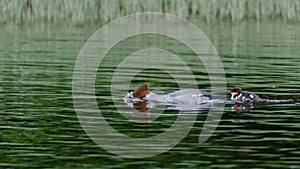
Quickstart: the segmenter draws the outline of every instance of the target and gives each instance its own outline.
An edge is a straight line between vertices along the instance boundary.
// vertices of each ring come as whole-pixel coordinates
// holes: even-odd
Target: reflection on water
[[[245,22],[238,25],[231,25],[227,23],[220,23],[209,26],[195,22],[208,36],[217,48],[225,70],[228,88],[238,86],[272,100],[292,100],[288,102],[283,102],[254,104],[249,108],[239,105],[227,104],[221,120],[216,130],[210,138],[203,144],[198,143],[199,135],[207,115],[208,110],[198,110],[197,120],[192,129],[182,142],[168,152],[152,157],[144,159],[128,159],[113,155],[96,145],[86,134],[81,127],[74,111],[71,93],[72,72],[79,51],[86,40],[98,27],[88,27],[80,29],[74,28],[39,26],[26,27],[10,26],[1,27],[0,64],[1,74],[0,78],[1,102],[0,166],[4,168],[13,167],[88,167],[92,168],[117,166],[122,168],[139,166],[150,167],[182,168],[193,167],[237,168],[246,167],[262,167],[299,168],[300,147],[299,136],[299,115],[300,105],[297,97],[300,89],[299,73],[300,60],[299,25],[280,23],[261,23]],[[116,59],[105,58],[100,66],[97,76],[96,84],[97,100],[103,114],[112,127],[121,133],[134,137],[150,137],[161,133],[172,125],[178,114],[178,110],[168,109],[163,105],[158,105],[153,108],[129,108],[122,102],[113,105],[110,89],[111,77],[119,61],[117,56],[129,54],[138,49],[151,46],[164,47],[181,56],[197,77],[198,88],[210,92],[210,83],[205,70],[201,62],[193,60],[193,54],[176,42],[159,37],[151,36],[147,42],[140,41],[138,36],[120,44],[110,53]],[[159,93],[168,93],[178,90],[177,83],[167,73],[156,70],[146,70],[135,76],[130,87],[135,88],[145,82],[151,82],[150,89]],[[130,121],[118,113],[115,107],[125,107],[137,117],[136,121]],[[175,65],[169,65],[169,69],[181,69]]]

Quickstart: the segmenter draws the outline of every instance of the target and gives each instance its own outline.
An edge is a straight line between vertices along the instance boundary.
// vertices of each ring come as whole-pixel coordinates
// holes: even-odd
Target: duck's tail
[[[149,83],[146,83],[144,84],[135,90],[134,89],[133,96],[136,98],[143,98],[149,93],[150,93],[148,89],[149,85]]]

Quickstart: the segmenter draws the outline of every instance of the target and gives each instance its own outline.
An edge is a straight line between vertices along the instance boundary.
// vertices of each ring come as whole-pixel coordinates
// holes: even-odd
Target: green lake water
[[[28,26],[15,26],[7,25],[0,28],[0,69],[1,73],[0,80],[0,108],[0,167],[7,168],[27,167],[34,168],[176,168],[300,168],[300,102],[299,98],[300,84],[300,25],[281,22],[244,22],[236,25],[224,22],[207,25],[198,21],[193,21],[208,37],[216,48],[223,64],[226,77],[228,91],[233,87],[238,86],[264,97],[274,100],[285,100],[281,102],[277,102],[256,104],[251,107],[237,107],[231,104],[225,106],[224,112],[216,130],[206,142],[198,143],[199,135],[207,115],[208,110],[199,110],[196,122],[188,135],[178,144],[167,152],[151,157],[138,159],[126,158],[112,154],[99,146],[87,135],[81,126],[74,109],[72,94],[72,82],[73,72],[77,57],[84,44],[88,39],[100,26],[87,26],[80,28],[61,26],[42,25]],[[136,111],[122,102],[114,103],[111,96],[111,78],[120,61],[120,56],[125,56],[142,48],[153,47],[162,47],[185,58],[185,62],[191,69],[196,77],[199,89],[210,92],[210,84],[207,74],[201,62],[194,59],[193,53],[174,40],[159,36],[140,35],[129,39],[116,45],[115,49],[104,58],[99,68],[95,82],[97,101],[108,123],[121,133],[133,137],[151,137],[161,133],[172,125],[177,116],[178,110],[167,110],[159,105],[149,110],[150,114],[157,110],[165,112],[152,122],[146,123],[136,123],[125,118],[118,113],[116,107],[124,107],[129,110]],[[166,93],[178,90],[177,82],[165,72],[150,69],[139,73],[130,84],[133,89],[146,82],[150,82],[150,89]],[[181,69],[175,65],[167,65],[166,69]],[[124,97],[127,93],[121,93]]]

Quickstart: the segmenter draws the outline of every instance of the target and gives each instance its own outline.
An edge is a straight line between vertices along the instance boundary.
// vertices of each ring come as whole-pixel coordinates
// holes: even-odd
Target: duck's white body
[[[196,89],[185,89],[162,95],[151,92],[148,91],[148,88],[149,84],[144,84],[133,92],[129,92],[125,98],[124,99],[125,102],[143,101],[143,100],[147,101],[163,103],[171,104],[188,105],[198,105],[207,103],[211,101],[211,100],[215,100],[219,99],[218,97],[211,94],[207,92]]]
[[[193,105],[197,105],[201,104],[206,103],[210,100],[211,100],[210,94],[197,89],[184,89],[178,91],[163,95],[161,95],[151,92],[144,97],[145,100],[157,102],[167,103],[176,104]]]

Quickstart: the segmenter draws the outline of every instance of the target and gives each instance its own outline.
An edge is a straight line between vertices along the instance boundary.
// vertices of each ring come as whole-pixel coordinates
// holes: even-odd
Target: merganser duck
[[[131,101],[135,102],[144,101],[144,100],[149,101],[165,103],[173,104],[188,105],[198,105],[205,104],[213,100],[217,100],[220,99],[219,97],[207,92],[196,89],[184,89],[174,92],[167,94],[161,95],[148,91],[149,83],[146,83],[141,86],[135,90],[134,91],[130,91],[124,99],[125,102]]]
[[[260,97],[252,93],[250,93],[246,91],[242,91],[242,89],[237,87],[235,88],[233,88],[230,93],[231,94],[231,98],[230,99],[238,101],[246,102],[250,101],[251,102],[257,102],[263,100]]]

